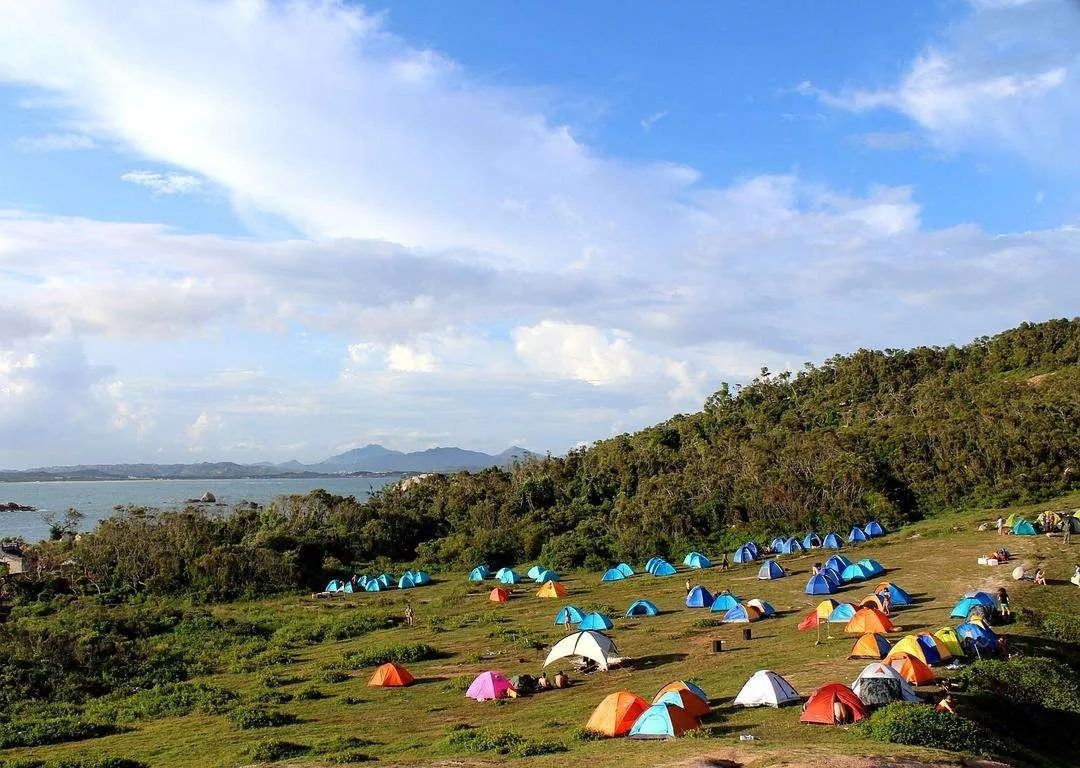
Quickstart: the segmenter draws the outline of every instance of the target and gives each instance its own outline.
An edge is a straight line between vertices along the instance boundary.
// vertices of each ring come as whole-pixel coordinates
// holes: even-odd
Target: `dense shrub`
[[[113,724],[89,721],[70,716],[48,718],[0,723],[0,748],[28,747],[82,740],[116,733],[117,729]]]
[[[119,722],[154,719],[159,717],[184,715],[194,712],[221,714],[227,712],[239,703],[239,695],[234,691],[213,685],[186,682],[157,686],[117,700],[109,699],[99,700],[88,704],[87,711],[102,718]]]
[[[243,706],[232,710],[228,716],[231,721],[241,729],[251,729],[282,726],[291,724],[296,722],[296,717],[291,714],[261,706]]]
[[[403,664],[437,658],[441,655],[434,647],[421,643],[414,644],[401,644],[363,651],[357,651],[346,653],[343,657],[343,663],[350,668],[355,669],[376,666],[389,662]]]
[[[308,686],[297,691],[295,695],[295,700],[302,701],[317,700],[327,698],[327,696],[322,690],[315,686]]]
[[[261,762],[272,762],[286,758],[307,754],[310,750],[310,746],[284,740],[272,739],[263,739],[255,744],[251,750],[251,755],[254,760]]]
[[[871,738],[884,742],[920,746],[985,755],[1001,751],[1001,746],[993,735],[975,722],[953,714],[938,711],[927,705],[896,702],[880,708],[858,726],[863,733]]]
[[[465,726],[453,728],[445,738],[446,747],[451,751],[463,751],[481,753],[486,752],[515,757],[526,757],[567,751],[565,745],[559,742],[534,740],[510,730],[484,730]]]
[[[147,763],[127,758],[113,757],[88,757],[62,758],[58,760],[49,761],[33,758],[19,758],[8,760],[0,759],[0,768],[151,768]]]
[[[958,677],[958,682],[968,691],[974,693],[986,693],[1012,704],[1034,705],[1048,709],[1080,713],[1080,685],[1074,672],[1062,662],[1052,659],[1040,657],[1029,657],[1006,660],[981,660],[964,669]]]
[[[1020,612],[1019,617],[1022,622],[1039,630],[1039,634],[1048,639],[1071,644],[1080,644],[1080,615],[1055,612],[1043,613],[1024,608]]]

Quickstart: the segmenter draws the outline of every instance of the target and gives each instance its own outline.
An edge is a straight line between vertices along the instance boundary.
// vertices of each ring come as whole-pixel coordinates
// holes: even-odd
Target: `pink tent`
[[[511,682],[500,673],[495,671],[487,671],[477,676],[466,692],[466,696],[479,701],[506,698],[508,690],[512,689]]]

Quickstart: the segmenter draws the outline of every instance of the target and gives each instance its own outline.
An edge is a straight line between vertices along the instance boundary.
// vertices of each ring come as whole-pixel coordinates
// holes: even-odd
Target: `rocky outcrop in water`
[[[28,512],[36,511],[35,507],[27,505],[22,505],[15,502],[8,502],[6,503],[0,502],[0,511],[30,511]]]

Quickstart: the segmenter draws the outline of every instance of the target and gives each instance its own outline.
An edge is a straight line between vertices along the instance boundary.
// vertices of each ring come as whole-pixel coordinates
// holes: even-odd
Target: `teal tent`
[[[585,618],[584,613],[578,608],[572,605],[566,605],[557,613],[554,621],[554,625],[559,626],[564,625],[568,617],[571,623],[578,624]]]
[[[635,572],[632,567],[627,564],[628,563],[623,562],[618,564],[615,568],[622,573],[624,577],[629,577],[635,575]]]
[[[691,568],[699,569],[704,568],[708,568],[712,566],[711,561],[703,555],[697,552],[691,552],[685,556],[683,564]]]
[[[739,604],[739,598],[729,593],[725,592],[715,596],[711,605],[711,611],[716,612],[725,613],[733,607]]]
[[[1036,531],[1031,522],[1022,518],[1015,522],[1012,528],[1013,535],[1032,536],[1036,535]]]
[[[655,604],[648,600],[641,599],[636,601],[630,605],[625,615],[628,618],[647,616],[655,616],[659,614],[659,610]]]
[[[685,712],[679,707],[666,703],[659,703],[648,707],[635,721],[628,735],[634,739],[665,739],[677,737],[683,729],[673,719],[672,709],[678,712]],[[677,718],[681,721],[686,718]]]
[[[601,580],[603,582],[608,582],[622,580],[626,578],[623,572],[616,567],[608,570],[602,575]]]
[[[600,631],[611,629],[613,626],[612,622],[605,616],[597,612],[591,612],[584,617],[578,625],[579,629],[583,631],[589,630]]]
[[[656,577],[662,577],[674,575],[676,573],[676,569],[668,562],[664,561],[656,565],[651,574]]]

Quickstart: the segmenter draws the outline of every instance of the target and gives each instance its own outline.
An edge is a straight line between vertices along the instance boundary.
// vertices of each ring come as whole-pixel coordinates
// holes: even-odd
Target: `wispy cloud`
[[[643,129],[647,132],[651,131],[654,125],[655,125],[669,114],[668,110],[662,110],[650,114],[641,119],[640,124]]]
[[[163,173],[148,171],[130,171],[121,175],[121,180],[150,189],[154,195],[177,195],[188,194],[199,191],[202,187],[202,182],[199,178],[186,174],[174,172]]]
[[[917,135],[910,131],[877,131],[858,134],[851,137],[854,142],[863,147],[874,150],[891,151],[898,151],[911,149],[920,146],[920,141]]]
[[[38,136],[20,137],[16,142],[17,147],[24,152],[33,153],[43,153],[61,151],[88,150],[96,148],[97,144],[91,136],[77,133],[47,133]]]

